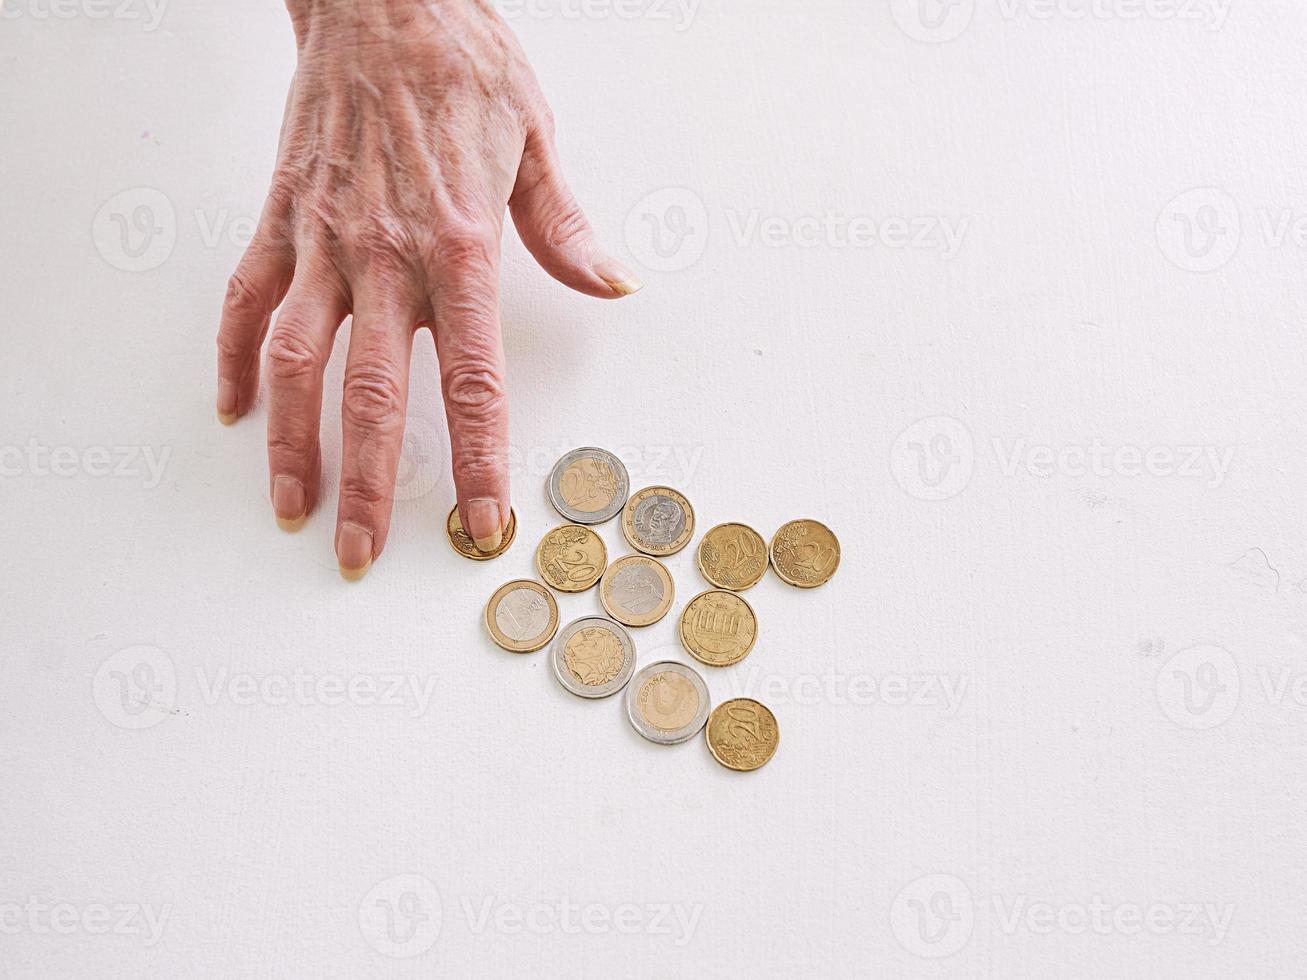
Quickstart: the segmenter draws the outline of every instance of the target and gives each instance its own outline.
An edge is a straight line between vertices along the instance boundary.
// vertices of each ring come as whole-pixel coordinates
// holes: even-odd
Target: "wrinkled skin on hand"
[[[412,339],[428,327],[438,353],[461,521],[482,549],[496,548],[509,515],[508,420],[497,292],[502,221],[507,206],[526,246],[544,269],[567,286],[594,297],[619,298],[640,288],[631,273],[595,247],[591,227],[564,181],[554,145],[552,117],[516,38],[485,0],[291,0],[299,62],[288,99],[276,169],[256,234],[228,285],[219,336],[218,415],[228,425],[250,410],[259,389],[261,346],[277,309],[267,348],[269,486],[275,514],[283,528],[297,530],[318,505],[321,459],[318,435],[325,369],[337,331],[346,316],[353,315],[342,402],[342,470],[335,545],[341,572],[351,579],[363,575],[385,546],[403,437]]]

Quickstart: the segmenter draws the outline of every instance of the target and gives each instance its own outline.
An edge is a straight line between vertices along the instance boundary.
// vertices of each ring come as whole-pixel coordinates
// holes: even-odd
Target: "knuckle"
[[[341,480],[340,499],[342,512],[355,514],[372,513],[380,509],[389,507],[392,501],[391,492],[386,489],[381,475],[369,472],[344,473]]]
[[[217,340],[218,353],[220,362],[233,365],[246,362],[250,357],[250,350],[245,346],[234,342],[224,333],[220,333]]]
[[[496,415],[505,403],[506,397],[504,386],[499,370],[490,361],[477,358],[457,364],[447,372],[444,382],[445,393],[452,412],[464,417],[471,416],[482,417]]]
[[[476,486],[493,486],[497,482],[499,475],[506,470],[506,454],[497,448],[495,443],[488,439],[472,439],[461,437],[459,449],[453,460],[452,466],[457,484],[464,488]]]
[[[493,269],[498,248],[498,232],[487,223],[475,222],[461,222],[440,232],[435,240],[435,261],[444,270],[461,274],[470,274],[486,272]]]
[[[557,205],[549,234],[550,244],[556,246],[566,246],[588,239],[590,235],[590,228],[588,220],[575,201],[569,200],[559,200]]]
[[[308,338],[308,332],[305,326],[292,319],[289,323],[284,316],[279,322],[269,344],[267,353],[269,373],[272,378],[285,381],[297,380],[310,376],[320,365],[320,356],[316,346]]]
[[[375,367],[356,369],[345,380],[342,403],[346,417],[355,424],[369,428],[381,428],[402,423],[404,408],[404,398],[400,385],[391,372]]]
[[[415,243],[412,235],[397,222],[378,217],[374,217],[362,222],[352,222],[342,229],[341,238],[348,250],[370,266],[380,263],[384,266],[405,264],[406,258],[414,253]]]
[[[246,272],[238,268],[229,278],[224,299],[224,310],[234,315],[264,315],[267,311],[267,301],[264,292]]]

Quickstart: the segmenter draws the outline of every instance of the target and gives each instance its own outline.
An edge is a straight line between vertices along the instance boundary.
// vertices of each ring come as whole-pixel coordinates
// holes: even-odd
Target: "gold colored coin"
[[[607,565],[607,553],[604,543],[597,533],[585,526],[574,524],[565,524],[551,530],[544,536],[536,552],[537,566],[546,583],[561,592],[573,593],[585,591],[599,581]]]
[[[762,579],[767,567],[768,557],[767,544],[759,533],[746,525],[735,523],[723,523],[711,528],[700,541],[696,556],[698,567],[706,580],[717,587],[734,591],[746,591]]]
[[[504,649],[516,653],[526,653],[539,650],[553,638],[559,623],[559,611],[555,600],[547,588],[532,580],[520,579],[506,583],[494,593],[485,610],[485,621],[493,641]]]
[[[649,555],[666,556],[680,551],[692,538],[694,527],[694,511],[688,500],[678,492],[668,487],[654,486],[637,491],[625,505],[622,515],[622,530],[629,543],[637,550]]]
[[[705,731],[706,740],[711,753],[718,762],[727,768],[738,771],[750,771],[758,769],[771,759],[779,745],[779,728],[774,715],[766,706],[750,698],[737,698],[723,703],[713,710],[708,720]]]
[[[679,626],[680,639],[686,650],[703,663],[712,666],[729,666],[742,660],[752,649],[757,635],[757,620],[752,607],[740,596],[732,592],[721,590],[708,590],[692,598],[682,613]]]
[[[820,522],[809,519],[798,519],[783,525],[773,537],[770,547],[770,561],[779,577],[788,584],[802,588],[815,588],[831,580],[839,565],[841,553],[839,541],[831,530]]]
[[[638,627],[652,625],[663,618],[673,603],[675,593],[673,579],[664,565],[655,559],[641,555],[628,555],[614,561],[603,574],[599,590],[601,604],[610,617],[627,626]]]
[[[464,529],[459,518],[457,504],[447,518],[447,535],[451,545],[460,555],[478,561],[483,561],[495,558],[507,551],[514,541],[517,525],[515,510],[510,508],[510,514],[507,526],[503,533],[500,546],[492,552],[482,552],[471,537]]]

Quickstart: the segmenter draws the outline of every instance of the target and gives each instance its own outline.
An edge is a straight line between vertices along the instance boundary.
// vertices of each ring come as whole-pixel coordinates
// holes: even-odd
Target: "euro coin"
[[[551,649],[551,662],[556,678],[565,689],[580,697],[594,699],[607,697],[620,691],[629,681],[634,670],[636,656],[634,643],[624,627],[603,617],[586,617],[574,621],[559,631]]]
[[[629,627],[642,627],[652,625],[664,617],[674,601],[674,583],[668,570],[658,560],[642,555],[628,555],[614,561],[604,573],[600,582],[599,595],[603,608],[612,618]]]
[[[666,556],[680,551],[692,538],[694,527],[694,512],[688,500],[675,490],[666,487],[652,486],[641,490],[631,497],[623,510],[622,527],[626,539],[637,550],[649,555]]]
[[[611,519],[621,511],[629,495],[629,478],[624,465],[613,453],[593,447],[574,449],[566,454],[554,465],[548,484],[549,498],[555,509],[569,521],[584,524],[599,524]]]
[[[750,771],[760,768],[772,758],[779,744],[779,728],[774,715],[765,705],[748,698],[738,698],[722,703],[713,710],[708,720],[705,733],[709,750],[718,762],[729,769],[740,771]]]
[[[709,695],[703,678],[692,668],[674,661],[662,661],[645,666],[627,689],[626,704],[628,718],[637,732],[650,741],[660,744],[676,744],[694,737],[704,726],[709,714]]]
[[[757,621],[752,607],[740,596],[732,592],[721,590],[708,590],[692,598],[682,613],[679,626],[680,638],[686,650],[702,663],[712,666],[729,666],[742,660],[752,649],[757,635]]]
[[[820,522],[809,519],[800,519],[786,523],[773,536],[770,547],[770,560],[779,577],[788,584],[802,588],[815,588],[830,580],[839,566],[841,553],[839,541],[831,530]]]
[[[545,535],[537,549],[536,562],[541,575],[548,585],[562,592],[573,593],[585,591],[597,582],[607,566],[606,546],[600,537],[590,528],[575,524],[566,524],[553,529]]]
[[[510,508],[510,514],[507,526],[504,530],[499,547],[491,552],[484,552],[479,549],[470,535],[464,530],[459,517],[457,504],[447,516],[447,535],[451,545],[460,555],[474,560],[483,561],[495,558],[505,553],[514,541],[517,525],[515,510]]]
[[[536,581],[521,579],[508,582],[496,591],[487,605],[485,612],[486,625],[494,642],[504,649],[516,653],[526,653],[539,650],[553,638],[559,623],[558,607],[550,591]]]
[[[735,523],[723,523],[711,528],[701,539],[696,556],[698,567],[706,580],[717,587],[734,591],[746,591],[760,581],[766,571],[768,559],[767,544],[759,533],[746,525]]]

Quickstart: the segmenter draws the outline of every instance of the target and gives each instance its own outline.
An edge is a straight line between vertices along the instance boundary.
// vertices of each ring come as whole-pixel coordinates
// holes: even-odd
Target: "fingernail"
[[[466,509],[468,520],[467,532],[472,536],[477,548],[483,552],[491,552],[497,549],[502,541],[502,530],[498,502],[488,498],[477,498],[468,502]]]
[[[371,532],[352,522],[344,522],[337,533],[336,548],[340,573],[346,580],[355,581],[362,578],[367,572],[372,562],[372,553],[373,541]]]
[[[610,256],[603,253],[597,253],[592,262],[592,270],[617,293],[622,296],[633,294],[642,288],[643,284],[631,270]]]
[[[220,379],[218,384],[217,399],[217,414],[220,421],[225,425],[231,425],[237,418],[237,408],[238,396],[236,384],[230,380]]]
[[[306,521],[307,499],[304,486],[298,479],[283,475],[275,477],[272,498],[272,502],[279,526],[284,530],[290,532],[298,531]]]

